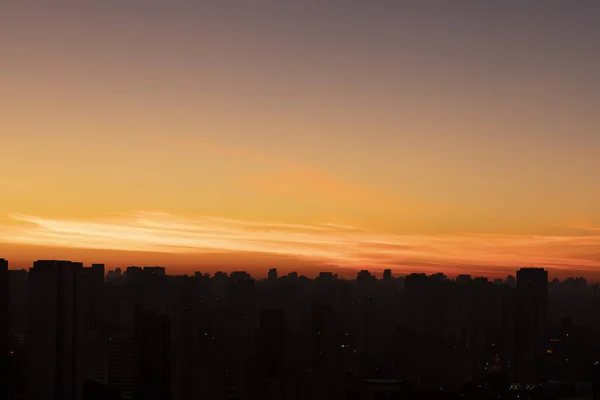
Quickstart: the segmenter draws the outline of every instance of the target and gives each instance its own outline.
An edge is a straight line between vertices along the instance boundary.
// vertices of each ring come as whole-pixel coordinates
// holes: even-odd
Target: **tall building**
[[[277,280],[278,276],[278,273],[276,268],[271,268],[268,273],[268,279],[269,281],[273,281]]]
[[[383,272],[383,280],[386,281],[391,281],[392,279],[392,270],[390,269],[385,269]]]
[[[106,335],[104,331],[106,317],[104,303],[105,269],[103,264],[93,264],[88,268],[83,268],[82,273],[82,284],[84,288],[83,299],[82,297],[85,318],[84,323],[84,378],[101,384],[107,384],[107,346]]]
[[[105,264],[92,264],[89,268],[85,268],[87,271],[88,276],[89,274],[91,284],[96,287],[102,287],[105,282]]]
[[[28,328],[28,270],[8,270],[8,283],[9,289],[8,293],[9,307],[8,327],[9,331],[8,352],[8,375],[0,375],[9,377],[3,382],[8,383],[8,389],[9,399],[20,399],[24,398],[26,389],[25,385],[27,362],[26,339]],[[4,295],[4,291],[0,290],[0,294]],[[0,398],[4,399],[2,393],[0,393]]]
[[[198,311],[202,309],[203,295],[200,291],[200,285],[203,278],[202,274],[198,272],[198,276],[191,278],[185,276],[174,278],[173,283],[173,303],[170,311],[171,323],[171,349],[170,356],[171,378],[171,400],[182,400],[200,397],[195,392],[197,380],[196,372],[198,361],[199,348],[197,339],[199,334]]]
[[[0,376],[6,377],[8,372],[9,330],[9,288],[8,267],[8,263],[5,259],[0,259],[0,297],[1,295],[0,304]],[[7,388],[0,384],[0,396],[4,395]]]
[[[9,300],[9,329],[11,336],[14,335],[24,336],[28,331],[28,294],[29,290],[28,279],[28,271],[23,269],[24,270],[8,270],[9,292],[8,296]]]
[[[128,400],[133,399],[135,390],[134,381],[134,363],[136,360],[134,356],[135,322],[135,308],[132,303],[120,300],[114,311],[113,322],[108,332],[108,348],[107,352],[108,364],[107,373],[108,377],[108,385],[119,392],[122,400]]]
[[[337,275],[332,273],[333,272],[320,272],[316,278],[315,280],[318,281],[327,282],[331,282],[336,279],[337,279]]]
[[[28,398],[40,400],[80,400],[82,396],[82,388],[83,382],[81,357],[83,340],[83,323],[82,286],[81,282],[82,264],[65,261],[36,261],[30,272],[29,329],[28,346],[30,355],[28,374]]]
[[[81,283],[84,289],[85,315],[85,330],[97,330],[101,324],[102,316],[102,298],[105,282],[104,264],[93,264],[90,268],[82,268]]]
[[[514,332],[514,345],[515,349],[514,358],[514,365],[515,381],[522,383],[538,383],[544,381],[545,360],[548,338],[548,272],[541,268],[525,268],[517,271],[517,281],[515,295]]]

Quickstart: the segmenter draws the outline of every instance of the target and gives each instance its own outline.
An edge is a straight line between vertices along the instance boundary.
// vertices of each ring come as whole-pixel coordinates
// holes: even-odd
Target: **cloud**
[[[173,254],[256,253],[284,256],[343,268],[404,269],[403,267],[429,271],[438,270],[457,272],[471,269],[475,271],[497,271],[500,266],[514,268],[533,265],[556,269],[566,269],[576,267],[580,270],[597,270],[600,266],[600,260],[581,254],[581,246],[600,246],[600,236],[483,235],[430,235],[394,234],[329,223],[311,225],[248,221],[212,217],[188,218],[164,213],[138,212],[100,220],[77,220],[45,218],[26,215],[13,215],[13,220],[20,223],[0,227],[0,242],[16,244],[85,249],[156,252]]]

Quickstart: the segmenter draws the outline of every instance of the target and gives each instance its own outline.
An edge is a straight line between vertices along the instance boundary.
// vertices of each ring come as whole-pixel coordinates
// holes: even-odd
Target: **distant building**
[[[317,281],[330,282],[337,279],[338,278],[337,274],[333,274],[332,272],[320,272],[316,278]]]
[[[229,278],[227,273],[226,272],[218,271],[213,275],[212,280],[216,282],[222,282],[220,283],[227,282]]]
[[[515,352],[514,356],[515,364],[515,381],[523,383],[538,383],[544,381],[545,362],[548,339],[548,272],[540,268],[525,268],[518,271],[517,275],[514,322],[514,328]]]
[[[125,276],[128,282],[132,282],[141,280],[143,275],[143,269],[140,267],[134,266],[127,267],[127,268],[125,272]]]
[[[147,266],[143,268],[143,270],[145,275],[164,276],[166,275],[166,271],[164,267],[152,266]]]
[[[511,287],[515,287],[516,285],[516,278],[512,275],[508,275],[506,279],[506,284],[507,284]]]
[[[122,271],[120,268],[116,268],[115,270],[108,271],[107,275],[107,279],[108,281],[119,280],[122,278]]]
[[[53,261],[36,261],[29,275],[30,288],[29,327],[28,347],[31,359],[29,364],[28,383],[28,398],[39,400],[81,400],[83,387],[81,354],[82,354],[83,327],[82,280],[82,264],[65,261]]]
[[[105,319],[104,295],[105,281],[105,268],[104,264],[92,264],[91,267],[82,269],[82,278],[84,290],[83,294],[84,314],[84,352],[83,356],[84,368],[84,376],[85,380],[93,381],[99,384],[106,384],[108,379],[107,365],[108,361],[106,356],[107,352],[107,345],[105,335],[103,331]]]
[[[391,269],[385,269],[383,273],[383,280],[386,281],[391,281],[392,279],[392,273]]]
[[[436,273],[431,275],[431,279],[439,281],[445,281],[447,280],[447,276],[445,274],[441,273]]]
[[[8,261],[0,258],[0,376],[6,377],[8,372],[8,360],[9,338],[9,286],[8,265]],[[4,393],[8,389],[0,385],[0,396],[4,396]]]
[[[357,276],[356,280],[359,285],[365,284],[376,281],[376,277],[371,274],[368,270],[361,270],[357,275]]]
[[[268,279],[269,281],[273,281],[277,280],[278,276],[278,273],[276,268],[273,268],[269,270],[268,275]]]
[[[230,281],[235,282],[243,280],[248,280],[253,278],[245,271],[234,271],[230,273],[230,278],[229,276]]]

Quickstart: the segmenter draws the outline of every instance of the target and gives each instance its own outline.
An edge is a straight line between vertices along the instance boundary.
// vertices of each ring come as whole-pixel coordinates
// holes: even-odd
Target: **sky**
[[[0,256],[9,259],[11,268],[29,267],[34,259],[53,258],[106,263],[109,268],[133,265],[165,265],[170,273],[246,269],[260,276],[272,267],[314,275],[318,270],[332,270],[349,277],[365,267],[376,272],[389,267],[397,274],[416,272],[505,276],[524,266],[542,266],[554,276],[582,275],[600,281],[600,114],[596,111],[600,100],[600,4],[596,1],[351,1],[233,0],[182,2],[104,0],[73,2],[8,1],[0,5]]]

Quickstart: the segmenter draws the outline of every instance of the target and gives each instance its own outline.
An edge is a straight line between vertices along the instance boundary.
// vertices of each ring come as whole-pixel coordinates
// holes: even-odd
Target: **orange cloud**
[[[163,213],[139,212],[101,220],[80,220],[54,219],[31,216],[12,216],[19,223],[0,227],[0,242],[25,245],[83,249],[154,252],[177,255],[194,254],[252,253],[285,256],[342,268],[390,268],[403,271],[444,271],[451,274],[467,271],[496,271],[500,269],[534,265],[555,269],[575,269],[579,271],[596,271],[600,266],[600,258],[597,249],[600,244],[600,235],[576,236],[509,235],[428,235],[392,234],[327,223],[310,225],[248,221],[208,217],[190,219]]]

